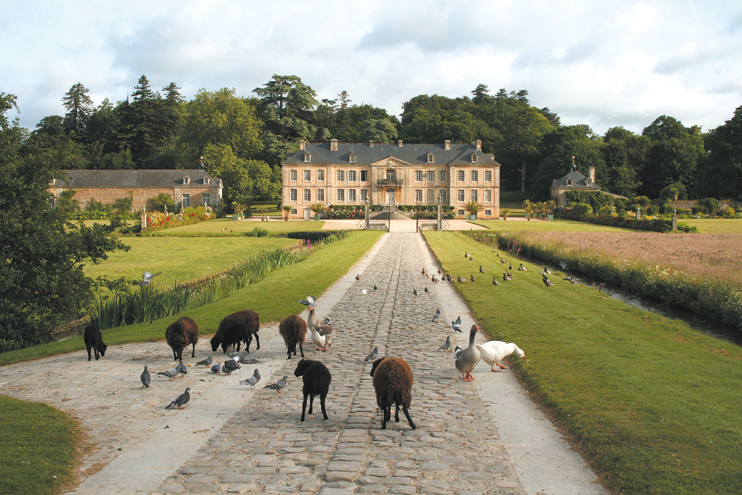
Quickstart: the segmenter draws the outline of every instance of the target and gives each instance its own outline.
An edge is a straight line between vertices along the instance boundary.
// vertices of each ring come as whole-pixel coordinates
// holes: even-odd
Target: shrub
[[[731,206],[727,206],[722,212],[723,217],[726,218],[733,218],[737,215],[735,211]]]
[[[256,227],[249,232],[247,234],[248,237],[268,237],[269,233],[266,229],[258,227]]]
[[[589,204],[584,203],[580,203],[573,207],[572,210],[573,215],[578,216],[578,217],[587,215],[592,213],[593,209],[592,208]]]

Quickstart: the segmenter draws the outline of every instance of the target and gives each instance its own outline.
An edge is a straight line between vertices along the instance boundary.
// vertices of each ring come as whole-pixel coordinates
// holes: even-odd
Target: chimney
[[[444,150],[451,150],[451,141],[449,140],[445,140],[444,143]]]
[[[399,148],[403,147],[403,140],[399,139],[401,140],[398,140],[398,147],[401,147]]]
[[[300,151],[304,151],[305,149],[305,139],[304,141],[303,139],[299,141],[299,149]]]
[[[369,140],[369,147],[372,148],[374,147],[374,142],[373,140]]]
[[[331,139],[330,142],[330,151],[338,151],[338,140],[336,139]]]
[[[589,169],[588,177],[591,185],[595,185],[596,179],[596,168],[592,165]]]
[[[475,142],[477,151],[482,149],[482,141],[480,140],[476,140]]]

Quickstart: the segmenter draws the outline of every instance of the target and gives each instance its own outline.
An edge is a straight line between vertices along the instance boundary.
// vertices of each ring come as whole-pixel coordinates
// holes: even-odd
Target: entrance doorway
[[[390,211],[395,209],[396,206],[395,201],[395,190],[393,189],[387,189],[386,194],[386,202],[389,206],[390,207]]]

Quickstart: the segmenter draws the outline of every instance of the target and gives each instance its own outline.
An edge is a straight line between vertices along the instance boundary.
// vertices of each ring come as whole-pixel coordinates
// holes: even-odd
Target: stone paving
[[[425,245],[418,234],[391,234],[361,276],[328,313],[338,332],[328,353],[317,351],[310,341],[305,347],[305,356],[325,362],[333,376],[327,403],[329,419],[324,421],[318,408],[301,423],[302,383],[292,375],[299,358],[288,360],[273,377],[288,376],[290,381],[283,394],[262,389],[203,447],[160,486],[156,493],[319,493],[325,495],[360,493],[474,493],[525,494],[494,427],[490,427],[486,408],[480,400],[475,387],[464,385],[454,367],[451,355],[436,351],[451,329],[442,317],[437,324],[430,321],[440,304],[435,287],[422,273]],[[391,422],[382,430],[370,373],[371,365],[362,360],[374,346],[379,346],[379,356],[403,357],[411,365],[415,379],[411,415],[419,429],[411,430],[402,414],[400,423]],[[413,286],[420,289],[421,297],[413,296]],[[321,304],[317,308],[318,317],[325,317]],[[432,293],[422,292],[426,284]]]

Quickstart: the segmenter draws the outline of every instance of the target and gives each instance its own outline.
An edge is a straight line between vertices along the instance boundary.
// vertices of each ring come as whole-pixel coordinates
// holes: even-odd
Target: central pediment
[[[371,163],[371,166],[394,167],[409,167],[410,165],[409,163],[394,157],[390,156],[382,159]]]

